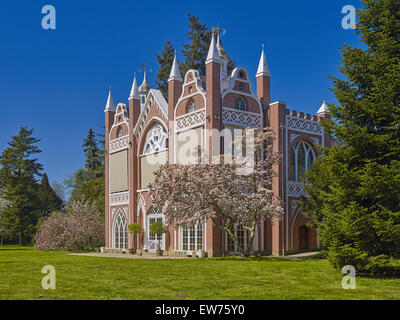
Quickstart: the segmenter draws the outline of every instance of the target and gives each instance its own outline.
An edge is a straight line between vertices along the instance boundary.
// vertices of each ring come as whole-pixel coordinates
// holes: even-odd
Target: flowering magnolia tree
[[[81,250],[103,246],[104,244],[104,231],[105,229],[104,220],[97,207],[91,202],[86,200],[74,201],[65,211],[52,213],[40,226],[35,238],[35,248],[42,250]]]
[[[246,256],[250,254],[254,239],[256,224],[262,218],[269,218],[280,217],[283,210],[278,199],[273,195],[272,186],[273,166],[280,157],[272,152],[272,142],[274,138],[273,134],[267,129],[262,130],[247,129],[239,143],[235,142],[235,145],[242,146],[244,141],[249,145],[247,137],[252,136],[252,148],[254,148],[254,157],[250,159],[242,157],[235,159],[231,157],[219,157],[220,162],[215,160],[188,165],[166,164],[160,167],[155,173],[155,182],[149,186],[153,191],[153,200],[155,205],[160,208],[165,215],[164,224],[167,226],[173,223],[177,226],[192,226],[200,219],[205,222],[209,218],[214,226],[227,233],[236,245],[241,255]],[[247,230],[249,240],[246,246],[239,242],[235,232],[235,225]],[[249,160],[253,164],[250,171],[248,164]]]

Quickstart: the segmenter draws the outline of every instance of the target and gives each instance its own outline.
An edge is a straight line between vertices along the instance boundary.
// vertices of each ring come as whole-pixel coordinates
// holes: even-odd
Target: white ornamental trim
[[[261,118],[260,114],[255,113],[246,111],[243,111],[235,109],[224,107],[223,106],[222,115],[222,119],[224,124],[230,124],[245,127],[257,128],[261,128]]]
[[[120,193],[110,194],[110,206],[114,206],[119,205],[129,204],[129,192],[124,192]]]
[[[297,134],[290,134],[290,143],[291,143],[298,137],[300,136]]]
[[[300,182],[292,182],[288,181],[287,190],[287,195],[290,197],[299,197],[302,195],[306,195],[303,184]]]
[[[287,129],[310,134],[318,135],[322,136],[323,134],[323,128],[321,124],[317,121],[290,116],[286,116]]]
[[[176,118],[175,125],[175,131],[177,132],[197,126],[199,124],[204,123],[205,119],[205,110],[203,107],[203,109],[192,112]]]
[[[128,135],[110,141],[110,148],[109,146],[110,153],[114,153],[121,150],[127,149],[129,145],[129,137]]]

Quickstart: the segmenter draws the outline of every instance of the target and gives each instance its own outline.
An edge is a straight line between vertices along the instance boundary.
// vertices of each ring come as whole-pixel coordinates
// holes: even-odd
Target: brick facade
[[[282,199],[285,212],[281,220],[260,220],[257,229],[254,251],[264,254],[279,254],[317,249],[319,245],[316,231],[307,227],[308,220],[298,207],[297,202],[304,191],[301,182],[289,176],[295,169],[297,179],[300,164],[292,164],[300,147],[307,151],[307,156],[313,159],[318,156],[316,145],[329,147],[331,143],[330,138],[323,129],[320,122],[330,117],[325,111],[315,116],[287,109],[285,103],[279,101],[271,103],[270,86],[271,76],[265,66],[267,61],[260,60],[259,70],[255,79],[256,92],[252,91],[251,81],[246,69],[237,67],[229,76],[224,71],[225,60],[215,52],[215,48],[210,47],[210,52],[207,60],[205,77],[200,77],[198,71],[189,70],[182,80],[179,74],[172,74],[168,83],[168,103],[160,91],[147,88],[142,84],[140,94],[134,80],[133,95],[129,99],[129,106],[119,103],[115,111],[107,106],[105,113],[106,149],[105,170],[106,248],[121,247],[153,251],[155,242],[162,243],[164,250],[170,253],[185,251],[193,251],[193,239],[184,239],[182,228],[175,228],[172,224],[163,238],[154,240],[149,231],[149,225],[158,219],[162,219],[162,215],[152,207],[151,191],[142,185],[142,176],[141,160],[149,155],[145,149],[151,129],[158,123],[168,138],[168,144],[164,145],[169,161],[173,162],[176,157],[176,138],[179,132],[200,128],[223,130],[226,126],[243,127],[271,127],[276,137],[273,146],[274,152],[281,152],[283,156],[282,162],[274,165],[273,190],[276,196]],[[194,247],[204,249],[209,256],[219,256],[229,251],[226,235],[212,225],[210,220],[196,228],[196,242]],[[110,194],[110,155],[127,149],[129,189]],[[128,235],[127,245],[125,228],[135,221],[143,226],[144,232],[139,236]],[[205,147],[212,154],[218,154],[221,149],[213,144],[213,136],[206,137]],[[237,110],[237,101],[241,97],[245,103],[245,110]],[[193,100],[195,108],[188,113],[188,106]],[[119,215],[123,222],[121,226],[115,221]]]

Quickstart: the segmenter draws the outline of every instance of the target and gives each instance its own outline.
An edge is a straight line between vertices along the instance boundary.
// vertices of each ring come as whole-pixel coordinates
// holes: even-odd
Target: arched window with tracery
[[[193,99],[191,99],[188,104],[187,107],[187,113],[190,113],[195,111],[195,103]]]
[[[241,97],[240,97],[235,100],[235,108],[240,110],[245,111],[247,110],[247,108],[245,100]]]
[[[305,174],[310,168],[312,164],[315,160],[315,156],[314,152],[312,148],[307,142],[299,141],[292,146],[289,157],[289,180],[292,181],[299,182],[303,180]]]
[[[119,211],[116,218],[115,217],[113,232],[113,248],[120,249],[127,249],[128,245],[128,232],[127,221],[125,215],[122,211]]]
[[[151,154],[162,151],[166,150],[168,147],[168,137],[167,133],[165,129],[160,123],[156,122],[150,129],[147,134],[146,137],[144,145],[143,152],[144,155]]]

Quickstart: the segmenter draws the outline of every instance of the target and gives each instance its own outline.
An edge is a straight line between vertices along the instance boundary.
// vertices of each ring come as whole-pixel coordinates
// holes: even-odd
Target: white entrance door
[[[147,233],[147,237],[148,251],[150,252],[154,252],[158,249],[165,250],[164,245],[165,240],[164,242],[165,235],[158,235],[151,233],[150,228],[151,225],[155,222],[162,222],[162,216],[160,217],[153,216],[148,216],[147,221],[147,228],[148,232]]]

